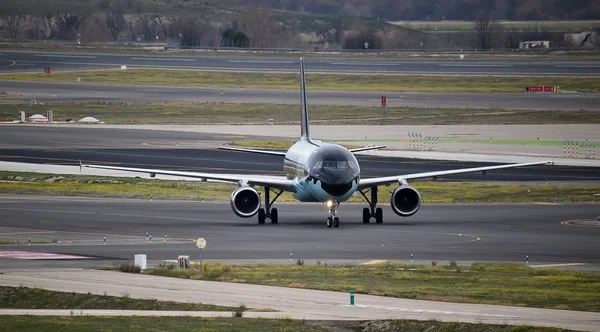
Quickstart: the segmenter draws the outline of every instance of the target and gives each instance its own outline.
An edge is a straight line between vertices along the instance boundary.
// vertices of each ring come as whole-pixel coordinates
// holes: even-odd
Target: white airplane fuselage
[[[284,161],[284,170],[286,178],[293,180],[296,191],[293,196],[298,200],[304,202],[325,202],[330,201],[338,203],[348,200],[357,190],[360,179],[360,169],[358,161],[350,151],[341,145],[325,143],[317,140],[303,140],[295,143],[287,152]]]

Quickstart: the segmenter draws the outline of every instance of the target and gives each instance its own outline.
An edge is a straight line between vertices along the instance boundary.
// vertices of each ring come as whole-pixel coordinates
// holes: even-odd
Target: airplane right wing
[[[518,167],[542,165],[553,165],[553,161],[540,161],[542,162],[537,162],[514,164],[501,165],[459,169],[439,171],[416,173],[393,176],[373,178],[360,179],[359,185],[358,189],[365,189],[365,188],[406,182],[406,180],[415,179],[429,178],[447,175],[459,174],[477,172],[485,172],[492,170],[511,168]]]
[[[150,169],[96,165],[81,164],[80,160],[80,167],[121,171],[144,173],[150,174],[151,178],[157,174],[175,176],[204,179],[205,180],[212,180],[235,183],[241,186],[264,186],[291,192],[295,192],[296,191],[293,185],[293,181],[284,177],[236,174],[219,174],[198,172],[180,171],[175,171],[155,169]]]

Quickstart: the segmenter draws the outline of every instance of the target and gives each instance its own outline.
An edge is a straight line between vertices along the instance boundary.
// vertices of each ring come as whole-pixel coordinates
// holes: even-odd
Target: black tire
[[[273,224],[277,224],[278,222],[278,210],[276,208],[272,208],[274,209],[271,209],[271,217],[270,217],[272,225]]]
[[[340,223],[340,221],[338,217],[335,217],[333,220],[333,226],[334,228],[338,228]]]
[[[376,223],[379,224],[383,223],[383,213],[382,208],[377,208],[376,210],[375,217]]]
[[[260,224],[264,224],[266,219],[266,216],[264,208],[260,208],[258,211],[258,223]]]
[[[363,211],[363,223],[367,224],[370,223],[371,214],[370,213],[370,209],[368,208],[364,208]]]
[[[333,227],[332,226],[332,223],[333,221],[331,217],[328,217],[326,222],[326,226],[329,228]]]

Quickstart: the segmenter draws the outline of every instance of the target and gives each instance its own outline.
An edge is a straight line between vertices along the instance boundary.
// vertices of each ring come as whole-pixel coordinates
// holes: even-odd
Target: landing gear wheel
[[[278,210],[275,208],[274,207],[271,211],[271,217],[270,215],[271,223],[273,224],[277,224],[278,222]]]
[[[258,211],[258,223],[260,224],[264,224],[266,219],[266,214],[264,208],[260,208]]]
[[[369,208],[364,208],[362,217],[363,223],[367,224],[370,223],[371,214]]]
[[[339,221],[340,221],[338,217],[335,217],[333,220],[333,226],[334,228],[338,228],[339,226]]]
[[[382,208],[377,208],[376,210],[375,217],[376,223],[379,224],[383,223],[383,213]]]
[[[328,217],[327,220],[326,224],[328,228],[331,228],[332,227],[332,223],[333,223],[332,217]]]

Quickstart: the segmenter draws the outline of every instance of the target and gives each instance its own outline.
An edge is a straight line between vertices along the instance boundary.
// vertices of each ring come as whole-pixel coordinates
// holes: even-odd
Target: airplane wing
[[[250,186],[267,186],[273,188],[291,192],[295,192],[295,188],[293,186],[293,181],[283,177],[236,174],[218,174],[198,172],[176,171],[152,169],[121,167],[98,165],[93,165],[81,164],[80,160],[80,167],[121,171],[144,173],[150,174],[153,178],[156,174],[178,176],[192,178],[197,178],[205,180],[213,180],[226,182],[237,183],[241,186],[247,185]]]
[[[426,172],[384,177],[360,179],[358,190],[370,187],[393,184],[394,183],[401,183],[411,179],[418,179],[458,174],[476,172],[486,172],[490,170],[495,170],[509,168],[529,166],[540,165],[553,165],[553,161],[541,161],[543,162],[538,162],[514,164],[469,168],[450,170],[442,171]]]
[[[254,153],[261,154],[274,155],[281,156],[285,156],[287,152],[275,151],[268,150],[248,149],[245,148],[227,147],[222,146],[218,149],[235,151],[242,152]]]
[[[350,152],[353,153],[365,151],[369,150],[373,150],[382,148],[386,148],[386,145],[382,145],[378,146],[366,147],[361,148],[349,149]]]

